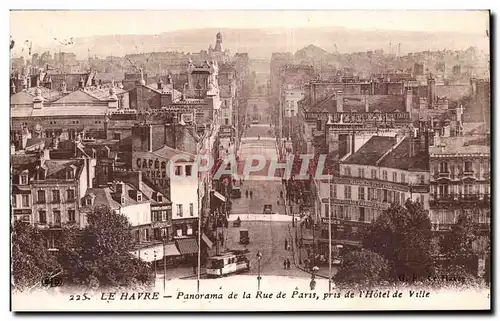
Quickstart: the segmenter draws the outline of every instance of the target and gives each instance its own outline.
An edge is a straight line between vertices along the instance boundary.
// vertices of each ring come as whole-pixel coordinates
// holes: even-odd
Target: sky
[[[56,44],[54,38],[65,39],[98,35],[123,34],[156,34],[164,32],[189,29],[212,28],[275,28],[340,27],[359,29],[380,29],[435,32],[451,31],[483,34],[488,27],[488,11],[366,11],[353,10],[333,11],[231,11],[145,11],[10,11],[10,33],[14,40],[22,42],[29,40],[37,43],[42,46]]]

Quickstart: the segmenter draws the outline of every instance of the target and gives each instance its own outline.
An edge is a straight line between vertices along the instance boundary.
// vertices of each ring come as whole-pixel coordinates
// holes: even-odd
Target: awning
[[[166,244],[165,247],[165,256],[179,256],[181,255],[175,244]]]
[[[202,235],[202,239],[208,247],[210,249],[212,249],[213,245],[212,241],[203,233]]]
[[[216,191],[214,191],[214,195],[221,200],[221,201],[226,202],[226,199],[223,195]]]
[[[198,245],[195,239],[178,239],[177,241],[176,239],[177,246],[181,255],[185,255],[198,253]]]

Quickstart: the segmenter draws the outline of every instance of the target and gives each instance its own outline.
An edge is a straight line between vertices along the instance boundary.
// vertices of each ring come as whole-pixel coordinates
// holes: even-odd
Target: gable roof
[[[86,91],[80,89],[75,91],[74,91],[59,99],[53,102],[53,104],[69,104],[87,102],[94,102],[100,100]]]

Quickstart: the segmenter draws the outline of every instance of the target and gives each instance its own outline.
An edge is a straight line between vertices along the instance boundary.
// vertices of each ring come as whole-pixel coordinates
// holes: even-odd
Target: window
[[[189,205],[190,216],[194,216],[194,205],[195,204],[191,203]]]
[[[183,217],[183,208],[182,204],[177,204],[177,216],[179,217]]]
[[[158,194],[157,197],[157,202],[163,202],[163,199],[161,194]]]
[[[114,133],[113,135],[113,139],[116,140],[120,140],[121,138],[121,134],[119,133]]]
[[[377,179],[377,173],[376,169],[372,169],[371,172],[371,178],[373,179]]]
[[[162,220],[162,217],[161,212],[156,211],[152,211],[152,220],[153,222],[157,222]]]
[[[191,176],[192,172],[192,165],[186,165],[185,170],[185,175],[187,176]]]
[[[406,200],[405,199],[405,194],[403,193],[401,193],[401,204],[403,204],[404,205]]]
[[[67,190],[67,201],[71,202],[75,200],[75,195],[74,190]]]
[[[330,198],[335,199],[337,198],[337,185],[331,184],[330,185]]]
[[[365,177],[364,172],[364,168],[358,168],[358,175],[360,178],[364,178]]]
[[[373,188],[368,188],[368,200],[370,201],[375,199],[374,190]]]
[[[180,166],[175,166],[175,175],[177,176],[181,176],[182,171],[182,167]]]
[[[393,182],[397,182],[397,173],[395,172],[392,173],[392,178]]]
[[[21,180],[20,178],[21,185],[27,185],[28,183],[28,175],[26,174],[21,174],[20,176]]]
[[[325,217],[328,217],[326,218],[330,217],[329,208],[329,204],[324,204]]]
[[[53,211],[54,219],[54,225],[56,226],[60,226],[61,222],[61,212],[59,210],[55,210]]]
[[[44,224],[46,224],[47,220],[46,211],[44,210],[40,210],[39,213],[39,223]]]
[[[364,222],[365,220],[365,208],[363,207],[359,207],[359,221]]]
[[[387,202],[388,200],[388,190],[384,189],[383,190],[383,202]]]
[[[12,207],[15,208],[17,207],[17,195],[12,195]]]
[[[449,193],[449,186],[447,185],[439,185],[438,187],[439,195],[448,195]]]
[[[467,172],[472,172],[473,170],[472,162],[470,161],[465,161],[464,166],[464,171]]]
[[[344,190],[344,198],[347,199],[351,199],[351,186],[345,185]]]
[[[70,209],[69,211],[68,209],[68,221],[72,223],[75,222],[75,210]]]
[[[406,181],[405,173],[401,173],[401,182],[403,183],[407,182]]]
[[[359,188],[358,186],[358,199],[361,200],[365,200],[365,187],[360,186]]]
[[[137,202],[142,202],[142,193],[138,191],[137,194]]]
[[[419,198],[419,201],[422,205],[425,204],[425,197],[422,193]]]
[[[29,200],[29,195],[22,195],[22,206],[23,208],[30,207]]]
[[[377,189],[377,200],[381,201],[382,199],[382,191],[381,189]]]
[[[388,176],[387,171],[384,170],[383,173],[383,178],[381,179],[385,180],[388,180]]]
[[[468,185],[464,185],[464,194],[467,195],[473,194],[473,185],[467,184]]]
[[[439,172],[442,173],[446,173],[450,172],[448,170],[448,163],[446,162],[441,162],[439,165]]]
[[[60,194],[59,190],[53,190],[52,193],[52,201],[55,203],[59,203],[60,201]]]
[[[345,176],[351,176],[351,168],[349,167],[345,167],[344,172]]]
[[[424,175],[419,175],[419,182],[421,185],[425,184],[425,179]]]

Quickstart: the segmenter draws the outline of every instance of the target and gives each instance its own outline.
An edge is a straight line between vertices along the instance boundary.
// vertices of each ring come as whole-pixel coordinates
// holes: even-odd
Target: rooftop
[[[397,143],[397,139],[395,137],[379,136],[373,136],[360,148],[354,153],[349,156],[345,159],[343,163],[347,164],[368,165],[375,165],[378,160],[391,148]]]
[[[410,137],[405,137],[393,150],[383,157],[379,163],[379,167],[396,168],[394,169],[408,170],[415,169],[424,171],[429,170],[429,155],[424,152],[419,152],[415,157],[410,157],[409,153],[410,149],[409,147],[410,141]]]
[[[485,135],[476,135],[474,136],[441,137],[439,138],[440,142],[440,146],[434,146],[429,148],[430,155],[451,154],[490,154],[491,149],[489,136]]]

